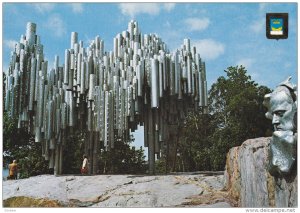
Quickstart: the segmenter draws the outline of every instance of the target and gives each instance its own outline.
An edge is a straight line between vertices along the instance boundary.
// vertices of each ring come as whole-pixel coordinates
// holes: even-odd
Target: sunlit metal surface
[[[135,131],[138,125],[144,125],[145,137],[144,145],[149,148],[149,172],[154,173],[155,154],[160,156],[160,149],[166,141],[170,139],[170,134],[175,134],[169,128],[181,122],[188,110],[202,110],[203,114],[207,112],[207,89],[205,65],[195,47],[191,47],[190,39],[184,39],[184,43],[181,48],[172,53],[167,49],[167,45],[155,34],[142,34],[135,20],[128,23],[128,29],[118,34],[113,40],[113,51],[105,52],[104,47],[104,41],[98,36],[85,48],[82,41],[78,41],[78,33],[71,32],[70,49],[66,49],[62,61],[58,56],[54,57],[53,69],[48,70],[48,61],[45,60],[40,37],[36,35],[36,23],[27,23],[26,36],[22,36],[12,54],[5,84],[5,94],[4,109],[13,117],[18,118],[18,128],[25,127],[35,136],[35,141],[42,143],[42,153],[46,160],[49,160],[49,168],[53,168],[56,174],[62,173],[62,165],[63,153],[68,151],[65,141],[76,130],[81,130],[88,133],[85,142],[85,152],[91,160],[91,173],[97,173],[97,153],[102,149],[112,149],[116,140],[129,140],[131,132]]]

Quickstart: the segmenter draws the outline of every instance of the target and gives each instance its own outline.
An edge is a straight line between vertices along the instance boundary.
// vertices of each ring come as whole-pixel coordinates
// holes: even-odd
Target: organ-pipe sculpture
[[[90,157],[90,172],[94,174],[98,171],[97,156],[101,148],[108,149],[114,148],[114,143],[116,139],[128,140],[130,133],[136,130],[139,125],[144,125],[144,146],[148,147],[149,173],[154,174],[155,153],[159,157],[161,145],[170,140],[173,125],[177,125],[182,121],[189,110],[202,110],[203,113],[207,113],[207,89],[205,65],[195,47],[191,47],[189,39],[184,39],[184,44],[173,53],[169,52],[165,43],[155,34],[141,34],[137,21],[131,21],[128,25],[128,29],[117,35],[113,40],[113,51],[108,52],[104,51],[104,43],[98,35],[86,49],[83,45],[83,41],[79,41],[77,32],[72,32],[70,49],[65,50],[64,61],[55,56],[53,69],[48,70],[48,62],[44,59],[43,46],[40,42],[40,38],[36,33],[36,24],[27,22],[26,36],[22,36],[12,53],[6,81],[5,110],[13,117],[18,117],[18,128],[27,128],[29,132],[35,135],[35,142],[42,142],[42,154],[49,163],[49,168],[53,168],[55,174],[62,174],[63,153],[68,150],[65,141],[74,128],[88,131],[89,139],[85,143],[85,152]],[[60,65],[61,60],[64,64]]]

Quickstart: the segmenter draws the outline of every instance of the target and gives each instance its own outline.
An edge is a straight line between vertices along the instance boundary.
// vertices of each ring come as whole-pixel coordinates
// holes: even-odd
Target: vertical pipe
[[[31,45],[35,44],[35,40],[36,28],[36,24],[34,23],[29,22],[27,23],[26,32],[26,39],[28,42],[29,46],[33,46]]]
[[[179,94],[180,84],[181,79],[180,78],[179,60],[178,57],[178,51],[176,51],[174,56],[175,72],[175,93],[176,95]]]
[[[188,89],[187,91],[189,95],[192,94],[192,77],[191,62],[190,56],[188,53],[187,60],[187,83]]]
[[[94,101],[94,94],[95,96],[94,90],[95,80],[95,76],[94,74],[90,74],[89,79],[89,85],[88,100],[90,101]]]
[[[174,64],[172,59],[169,60],[170,70],[170,94],[171,96],[175,95],[175,64]]]
[[[184,39],[184,45],[186,49],[185,49],[187,52],[191,52],[190,43],[190,39]]]
[[[152,110],[153,109],[149,108],[149,114],[148,112],[149,118],[149,137],[148,152],[149,170],[149,174],[155,174],[155,146],[154,139],[153,122],[153,115]]]
[[[76,32],[71,32],[71,43],[70,48],[73,49],[74,49],[74,44],[78,42],[78,33]]]
[[[71,91],[67,91],[68,96],[69,100],[68,102],[69,104],[69,111],[68,115],[69,114],[68,118],[69,118],[68,126],[73,127],[75,126],[75,105],[73,96]]]
[[[60,153],[59,146],[57,146],[55,150],[52,151],[55,152],[55,156],[54,171],[54,175],[59,175],[59,161]]]
[[[55,85],[58,85],[59,77],[59,56],[57,55],[55,55],[54,65],[55,73]]]
[[[34,94],[36,77],[36,60],[37,59],[33,58],[31,60],[31,66],[30,79],[30,83],[29,100],[29,111],[33,111]]]
[[[81,83],[81,75],[82,61],[82,54],[80,53],[78,54],[77,63],[77,85],[79,85],[80,87]]]
[[[158,107],[159,106],[158,97],[158,74],[157,63],[157,59],[151,59],[151,107],[154,108]]]
[[[82,62],[81,65],[82,65],[81,68],[81,77],[80,81],[81,79],[80,84],[80,94],[83,94],[81,95],[85,94],[85,78],[86,74],[87,62]]]
[[[160,60],[159,64],[158,62],[159,70],[158,68],[158,73],[159,89],[158,87],[159,91],[159,98],[163,98],[163,94],[164,88],[163,82],[164,78],[163,73],[163,63],[162,63],[164,59],[161,55]]]
[[[114,41],[114,52],[115,58],[118,58],[119,57],[118,52],[119,44],[118,43],[118,39],[116,36],[113,41]]]
[[[67,85],[68,85],[69,81],[69,75],[70,59],[70,52],[67,48],[65,51],[65,57],[64,72],[64,84]]]
[[[105,91],[105,107],[104,111],[105,109],[104,116],[105,114],[104,119],[104,146],[107,147],[109,143],[109,92],[107,91]]]

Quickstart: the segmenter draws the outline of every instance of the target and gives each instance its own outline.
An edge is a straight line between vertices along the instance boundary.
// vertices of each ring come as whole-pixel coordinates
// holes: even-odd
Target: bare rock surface
[[[293,173],[287,178],[275,178],[269,174],[267,168],[269,161],[269,146],[271,138],[257,138],[253,139],[246,140],[241,146],[231,148],[227,155],[225,174],[225,187],[230,197],[237,202],[237,205],[241,207],[297,207],[297,174]]]
[[[223,175],[216,174],[212,175],[202,174],[182,174],[146,176],[135,175],[107,175],[85,176],[64,176],[44,175],[18,180],[9,180],[3,182],[3,200],[16,197],[24,196],[39,199],[57,200],[63,206],[107,207],[232,207],[227,197],[227,193],[223,191],[224,185]]]

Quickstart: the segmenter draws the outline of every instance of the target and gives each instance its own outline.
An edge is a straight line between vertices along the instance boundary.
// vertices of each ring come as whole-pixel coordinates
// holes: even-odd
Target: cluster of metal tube
[[[117,35],[113,40],[113,51],[105,52],[103,42],[98,35],[86,49],[82,41],[78,41],[78,36],[77,32],[72,32],[70,49],[65,50],[64,64],[60,65],[59,57],[55,56],[54,67],[48,71],[48,62],[44,60],[43,49],[39,38],[36,34],[36,26],[33,22],[27,24],[26,36],[21,36],[21,40],[17,43],[11,59],[6,81],[5,110],[12,116],[18,118],[18,128],[25,127],[35,136],[35,142],[42,142],[43,150],[43,155],[49,162],[49,168],[53,168],[56,174],[62,173],[62,163],[66,139],[71,134],[73,129],[87,130],[89,137],[85,144],[85,153],[89,155],[91,173],[97,173],[98,163],[97,156],[101,148],[112,149],[116,140],[128,140],[130,133],[136,130],[139,125],[144,125],[144,145],[148,148],[149,172],[154,173],[155,154],[159,155],[162,144],[169,140],[172,126],[182,121],[188,110],[201,110],[206,114],[207,106],[207,86],[205,72],[205,66],[195,48],[190,46],[190,39],[185,39],[181,48],[173,53],[169,52],[164,42],[156,34],[142,35],[135,20],[128,23],[128,29]]]

